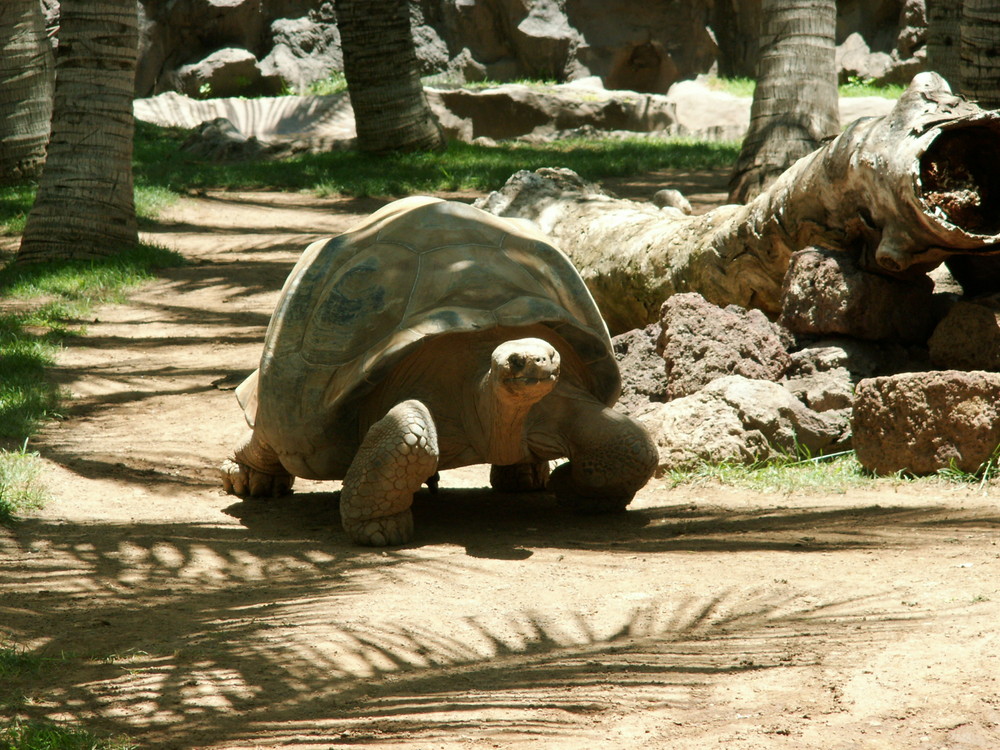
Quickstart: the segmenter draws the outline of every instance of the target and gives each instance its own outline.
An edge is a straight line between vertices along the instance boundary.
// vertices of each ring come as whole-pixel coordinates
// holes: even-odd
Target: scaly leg
[[[438,449],[435,425],[427,407],[419,401],[410,400],[399,403],[369,429],[344,479],[340,502],[341,517],[344,529],[355,543],[372,546],[398,545],[409,541],[413,533],[413,522],[411,508],[413,494],[437,471]]]
[[[655,444],[644,427],[634,420],[596,402],[588,403],[578,400],[565,413],[564,431],[569,437],[569,462],[559,466],[553,471],[549,481],[549,489],[554,492],[560,505],[584,513],[598,513],[624,510],[637,492],[651,478],[658,464],[658,452]]]
[[[289,493],[295,478],[283,468],[275,452],[251,431],[234,452],[234,458],[225,460],[221,467],[221,477],[224,490],[228,493],[243,497],[279,497]]]

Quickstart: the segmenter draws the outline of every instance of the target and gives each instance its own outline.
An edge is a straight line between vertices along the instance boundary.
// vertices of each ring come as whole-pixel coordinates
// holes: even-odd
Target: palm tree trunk
[[[39,176],[44,162],[51,117],[53,82],[53,57],[39,0],[4,0],[0,5],[0,183],[8,183]]]
[[[927,67],[942,76],[955,92],[961,89],[960,64],[961,21],[963,9],[963,0],[926,0],[927,28]]]
[[[965,0],[961,23],[960,64],[961,83],[959,90],[967,97],[978,102],[982,107],[991,109],[1000,107],[1000,5],[994,0]]]
[[[36,201],[28,217],[17,262],[33,262],[60,259],[80,259],[111,255],[138,242],[133,190],[132,157],[134,126],[132,107],[138,36],[136,0],[63,0],[59,46],[56,61],[56,77],[52,127],[47,162],[40,182]]]
[[[730,184],[730,201],[747,202],[798,159],[816,149],[821,141],[839,133],[839,119],[834,40],[836,20],[835,0],[763,0],[761,8],[760,51],[757,64],[757,84],[752,104],[750,126]]]
[[[427,150],[441,147],[444,143],[441,131],[431,112],[423,92],[410,24],[408,0],[336,0],[337,25],[340,32],[345,76],[355,117],[359,148],[366,151],[378,152],[394,150]]]

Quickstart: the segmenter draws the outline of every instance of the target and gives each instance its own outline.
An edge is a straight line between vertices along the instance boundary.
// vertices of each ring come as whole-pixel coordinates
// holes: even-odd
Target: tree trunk
[[[352,105],[354,110],[359,148],[364,151],[379,152],[395,150],[428,150],[443,147],[443,135],[427,103],[422,87],[410,24],[408,0],[336,0],[337,25],[340,32],[345,76]]]
[[[1000,5],[994,0],[965,0],[961,23],[960,64],[961,83],[958,89],[965,96],[975,101],[982,107],[993,109],[1000,106]]]
[[[798,159],[815,150],[823,140],[837,134],[840,130],[834,38],[836,25],[836,8],[834,0],[763,0],[761,11],[760,49],[757,65],[757,83],[752,103],[750,125],[730,183],[730,201],[743,203],[750,200]]]
[[[62,259],[83,259],[109,255],[138,242],[133,190],[132,155],[134,125],[132,105],[137,47],[137,8],[134,0],[63,0],[59,46],[56,58],[56,77],[52,127],[47,160],[34,205],[29,213],[17,261],[32,262]]]
[[[941,75],[949,84],[954,91],[961,91],[960,57],[961,22],[963,9],[963,0],[926,0],[927,26],[927,67]]]
[[[39,176],[44,163],[50,125],[53,89],[53,54],[46,32],[40,0],[4,0],[0,5],[0,183],[9,183]]]
[[[906,275],[928,271],[953,254],[1000,252],[1000,113],[982,110],[951,94],[944,80],[932,72],[918,75],[892,111],[884,117],[859,119],[833,141],[797,162],[748,205],[725,205],[699,217],[606,196],[565,169],[516,173],[502,190],[480,201],[491,213],[534,220],[573,261],[592,292],[613,333],[641,327],[656,320],[663,301],[677,292],[698,292],[715,304],[758,308],[775,315],[780,311],[781,286],[791,253],[812,245],[856,253],[863,268],[889,274]]]

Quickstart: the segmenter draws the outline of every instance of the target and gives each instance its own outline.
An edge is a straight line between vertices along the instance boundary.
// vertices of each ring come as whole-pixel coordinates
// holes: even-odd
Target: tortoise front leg
[[[415,399],[399,403],[369,429],[344,479],[339,503],[343,527],[354,543],[372,546],[399,545],[410,540],[414,531],[411,508],[413,495],[437,470],[438,450],[436,431],[432,416],[424,404]]]
[[[576,399],[566,414],[563,426],[569,445],[569,462],[559,466],[552,472],[548,485],[561,505],[582,513],[597,513],[623,510],[652,476],[658,464],[658,452],[655,444],[644,427],[634,420],[595,401],[590,403]]]
[[[550,473],[549,461],[542,461],[508,465],[492,465],[490,475],[491,487],[497,491],[515,493],[537,491],[545,489]]]
[[[258,437],[256,432],[250,431],[243,441],[234,451],[234,457],[223,462],[220,472],[224,490],[228,493],[242,497],[279,497],[289,493],[295,478],[284,469],[276,453]]]

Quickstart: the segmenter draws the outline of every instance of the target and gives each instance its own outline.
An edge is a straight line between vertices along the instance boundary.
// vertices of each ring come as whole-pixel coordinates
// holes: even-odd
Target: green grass
[[[42,464],[38,454],[27,452],[27,441],[20,450],[6,451],[0,450],[0,524],[8,524],[18,515],[27,510],[41,507],[48,500],[48,492],[40,479]],[[7,666],[4,651],[0,649],[0,677],[4,676]]]
[[[23,267],[8,265],[0,270],[0,298],[20,303],[0,316],[0,444],[22,446],[44,420],[57,416],[60,398],[59,389],[45,377],[46,368],[52,364],[63,339],[78,333],[81,323],[96,304],[123,302],[129,290],[152,278],[154,269],[177,265],[181,262],[177,253],[149,245],[142,245],[106,259],[34,265]]]
[[[497,190],[514,171],[553,166],[569,167],[590,181],[671,167],[693,169],[731,166],[740,151],[738,142],[713,143],[684,139],[575,140],[543,145],[512,143],[491,148],[453,141],[441,152],[371,155],[352,150],[300,155],[285,160],[206,163],[177,150],[187,131],[163,128],[140,123],[136,133],[136,185],[178,192],[210,188],[303,190],[325,195],[334,193],[355,196],[392,196],[460,190]]]
[[[128,750],[139,746],[126,738],[101,738],[87,731],[51,722],[13,720],[0,725],[0,750]]]
[[[852,451],[810,458],[798,458],[791,456],[783,456],[753,464],[726,462],[719,464],[702,463],[690,469],[669,471],[664,478],[670,486],[714,483],[771,494],[784,494],[810,492],[821,493],[841,493],[850,488],[872,486],[876,480],[862,468]]]
[[[841,97],[860,97],[875,96],[893,99],[898,99],[905,90],[906,86],[898,85],[876,85],[869,80],[853,77],[845,83],[838,86],[838,92]],[[754,79],[737,77],[735,78],[710,78],[708,84],[710,88],[742,97],[752,97],[755,91],[756,83]]]

